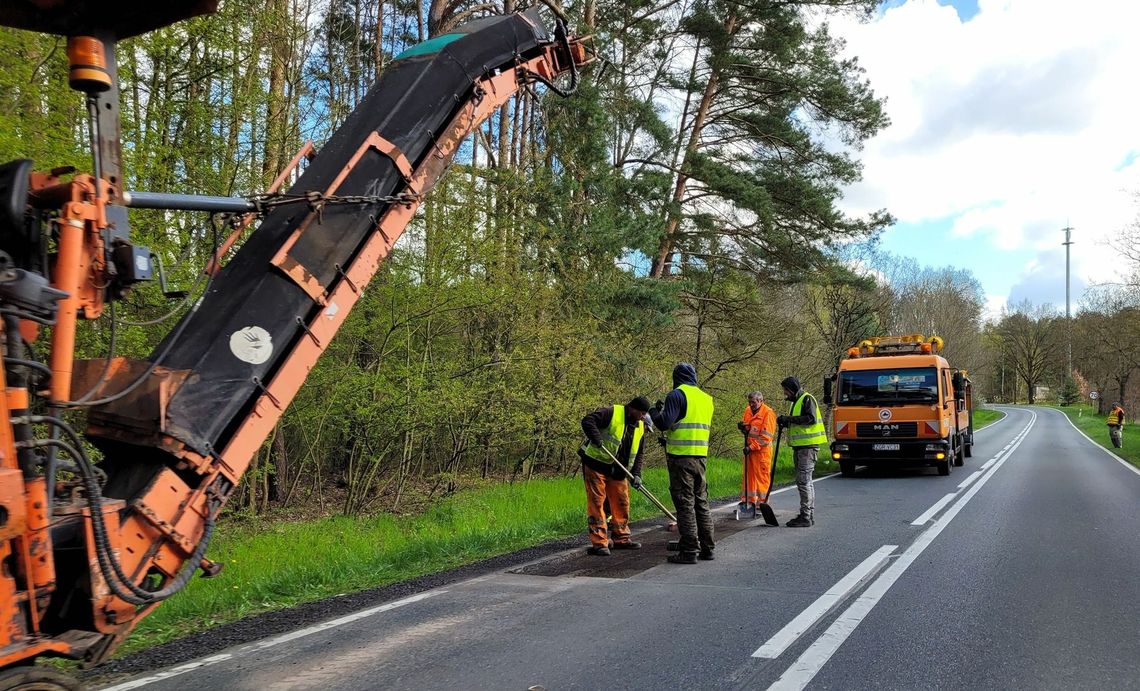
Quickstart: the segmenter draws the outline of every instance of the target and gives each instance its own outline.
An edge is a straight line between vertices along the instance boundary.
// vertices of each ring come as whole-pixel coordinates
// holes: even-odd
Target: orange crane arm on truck
[[[0,689],[12,688],[38,673],[45,688],[69,688],[49,670],[25,665],[39,656],[64,656],[94,664],[106,658],[139,621],[201,570],[212,576],[221,568],[205,556],[216,518],[263,442],[464,139],[520,89],[539,82],[563,96],[577,85],[579,67],[589,62],[584,39],[570,37],[561,22],[549,32],[536,11],[477,20],[405,51],[392,62],[353,113],[315,156],[309,146],[292,162],[311,161],[286,193],[276,189],[288,176],[284,172],[269,193],[245,199],[127,191],[123,187],[115,42],[182,19],[215,11],[216,0],[70,2],[66,0],[14,0],[0,17],[0,24],[67,36],[71,86],[87,95],[94,174],[58,169],[39,174],[26,159],[0,166],[0,309],[4,340],[4,396],[0,405],[0,557],[8,567],[0,577]],[[216,235],[202,295],[147,359],[75,360],[76,327],[155,273],[154,254],[130,241],[127,207],[228,213],[238,230],[224,242]],[[29,347],[43,324],[51,327],[50,354],[45,364],[34,360]],[[68,411],[87,411],[86,440],[62,417]],[[260,222],[224,267],[222,261],[241,230],[259,218]],[[100,449],[104,460],[94,466],[84,448],[85,440]],[[565,91],[554,80],[570,75]]]

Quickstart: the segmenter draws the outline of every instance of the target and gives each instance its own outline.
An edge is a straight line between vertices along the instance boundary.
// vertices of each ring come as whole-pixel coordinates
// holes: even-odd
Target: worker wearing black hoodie
[[[677,554],[670,555],[668,559],[672,563],[695,564],[697,559],[712,560],[715,543],[705,475],[714,405],[712,397],[697,387],[696,369],[688,363],[680,363],[673,370],[674,389],[667,396],[664,402],[659,402],[651,414],[654,426],[665,434],[667,464],[670,480],[670,492],[675,508],[680,537]]]
[[[642,439],[646,430],[644,419],[650,408],[648,398],[639,395],[626,405],[616,405],[598,409],[584,417],[581,423],[586,440],[579,450],[586,490],[589,535],[592,545],[588,550],[590,555],[607,556],[611,554],[607,526],[613,537],[612,549],[626,550],[642,548],[641,543],[632,541],[629,523],[629,493],[625,471],[618,467],[619,462],[633,477],[633,487],[640,488],[644,444]]]
[[[813,396],[803,390],[798,378],[790,376],[781,381],[781,385],[787,400],[793,403],[790,415],[782,415],[777,418],[778,435],[784,428],[788,429],[789,444],[793,449],[793,454],[797,486],[800,498],[800,514],[786,523],[787,527],[810,527],[814,522],[814,496],[813,477],[819,446],[827,441],[826,434],[819,407]]]

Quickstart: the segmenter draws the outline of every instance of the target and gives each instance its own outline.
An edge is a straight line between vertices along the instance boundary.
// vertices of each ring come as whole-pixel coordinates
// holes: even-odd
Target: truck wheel
[[[940,476],[950,476],[953,464],[951,456],[947,456],[944,460],[936,462],[936,467]]]
[[[963,466],[965,462],[965,450],[966,446],[960,437],[953,457],[955,466]]]
[[[8,668],[0,672],[0,688],[16,691],[79,691],[82,687],[76,679],[60,671],[35,665]]]
[[[972,457],[972,442],[969,442],[964,445],[964,455],[968,458]]]
[[[843,477],[851,477],[855,474],[856,466],[854,462],[850,461],[840,461],[840,470]]]

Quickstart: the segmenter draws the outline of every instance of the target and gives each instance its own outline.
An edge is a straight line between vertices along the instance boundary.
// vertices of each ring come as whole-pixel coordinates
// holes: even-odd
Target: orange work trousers
[[[741,503],[758,503],[763,496],[768,492],[771,476],[771,447],[763,447],[758,450],[744,450],[743,483],[741,498]]]
[[[585,485],[589,535],[592,545],[602,547],[608,546],[607,520],[604,506],[608,498],[612,519],[609,523],[615,543],[630,542],[629,513],[629,492],[626,480],[614,479],[583,465],[583,474]]]

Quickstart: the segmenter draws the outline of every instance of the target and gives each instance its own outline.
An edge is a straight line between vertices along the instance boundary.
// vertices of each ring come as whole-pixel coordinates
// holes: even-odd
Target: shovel
[[[669,511],[642,483],[636,488],[640,491],[675,523],[677,520],[674,514]],[[635,477],[632,474],[609,450],[604,447],[599,447],[603,449],[616,465],[616,466],[622,470],[632,483]]]
[[[671,516],[672,520],[671,522],[667,524],[666,529],[669,532],[678,532],[678,525],[675,518]],[[667,441],[665,435],[659,435],[657,438],[658,443],[661,445],[662,451],[667,453]],[[671,545],[676,543],[670,543]]]
[[[772,490],[782,435],[783,427],[778,427],[771,467],[770,475],[769,488],[762,500],[756,504],[756,509],[761,513],[766,524],[770,526],[778,526],[779,522],[777,520],[773,509],[768,503]]]

